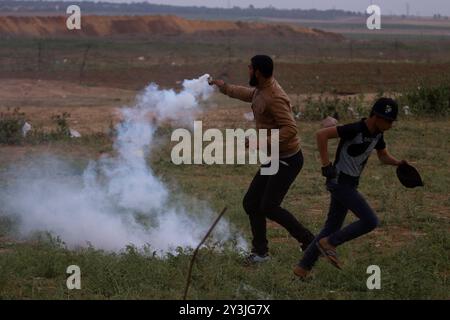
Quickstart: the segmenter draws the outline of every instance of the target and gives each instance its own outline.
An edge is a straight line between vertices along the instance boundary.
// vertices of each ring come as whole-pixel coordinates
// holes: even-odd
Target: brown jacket
[[[233,98],[239,99],[246,102],[251,102],[257,129],[279,129],[279,146],[280,158],[290,157],[300,151],[300,140],[298,136],[298,130],[296,122],[293,115],[289,97],[274,78],[270,78],[263,83],[255,88],[251,88],[240,86],[226,84],[220,88],[221,92]]]

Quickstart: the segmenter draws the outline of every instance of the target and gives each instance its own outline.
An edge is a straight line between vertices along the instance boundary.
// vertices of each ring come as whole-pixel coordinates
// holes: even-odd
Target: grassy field
[[[291,268],[301,256],[298,245],[286,232],[275,224],[269,223],[268,236],[273,259],[267,264],[257,267],[243,267],[240,255],[230,249],[220,254],[211,249],[202,249],[194,267],[192,286],[189,297],[193,299],[443,299],[449,299],[449,222],[450,216],[448,190],[449,128],[447,120],[402,120],[386,137],[390,149],[396,156],[410,160],[422,171],[426,186],[419,190],[405,190],[396,179],[393,168],[380,165],[374,156],[370,160],[360,188],[375,209],[381,221],[381,227],[371,234],[338,249],[345,266],[342,272],[337,271],[321,259],[314,273],[314,278],[307,282],[296,281],[291,274]],[[0,221],[0,270],[0,297],[27,299],[181,299],[184,288],[191,251],[180,250],[180,254],[163,260],[139,253],[132,246],[120,253],[109,253],[94,249],[67,250],[61,240],[43,238],[25,242],[17,242],[8,238],[12,222],[5,218]],[[169,160],[170,144],[154,152],[151,161],[154,169],[167,183],[187,196],[206,201],[218,212],[226,205],[229,209],[226,216],[248,238],[250,232],[247,218],[241,205],[243,195],[256,169],[251,166],[192,166],[188,168],[173,165]],[[328,196],[319,173],[318,155],[315,150],[313,135],[319,124],[299,122],[305,157],[305,166],[283,204],[315,232],[319,230],[324,220],[328,203]],[[52,145],[53,153],[74,157],[82,166],[98,150],[108,148],[108,142],[86,139],[81,142],[63,142]],[[65,285],[65,269],[72,264],[80,266],[82,273],[82,290],[69,292]],[[366,288],[366,268],[370,265],[379,265],[382,273],[382,289],[371,291]],[[30,150],[26,156],[32,157],[40,152],[39,148]],[[12,152],[13,147],[1,152]],[[353,221],[350,214],[347,221]]]
[[[22,159],[30,159],[47,152],[69,159],[79,168],[85,167],[89,160],[112,150],[112,142],[105,133],[114,118],[114,108],[130,103],[136,93],[153,80],[165,87],[178,87],[181,79],[197,77],[207,72],[237,83],[246,83],[247,59],[256,52],[266,52],[275,56],[277,77],[295,103],[304,104],[304,95],[313,94],[325,96],[363,93],[373,98],[377,92],[396,92],[416,87],[421,83],[438,84],[450,70],[450,43],[433,38],[421,39],[380,40],[369,44],[364,42],[322,43],[265,43],[232,39],[229,43],[204,39],[175,38],[165,39],[145,39],[72,40],[62,39],[0,39],[0,112],[9,107],[20,107],[41,129],[51,128],[50,114],[71,112],[70,125],[83,132],[83,138],[0,146],[0,172]],[[274,223],[267,224],[272,260],[263,266],[243,267],[241,255],[231,248],[221,252],[210,249],[201,249],[194,268],[189,299],[449,299],[450,205],[449,191],[450,125],[448,117],[404,117],[386,135],[387,146],[395,156],[410,161],[421,171],[425,181],[425,188],[411,190],[403,188],[397,180],[394,168],[382,166],[373,155],[364,173],[360,188],[379,215],[381,226],[372,233],[339,248],[345,269],[340,272],[321,259],[310,282],[299,282],[292,276],[292,268],[302,256],[298,245],[285,230]],[[191,253],[190,249],[181,251],[162,260],[129,247],[118,253],[111,253],[92,248],[68,250],[63,239],[40,237],[19,241],[14,236],[15,225],[0,208],[0,299],[182,299]],[[170,162],[170,128],[161,132],[162,143],[148,160],[157,175],[179,194],[205,202],[217,212],[227,205],[226,218],[250,241],[249,220],[242,209],[242,198],[257,168],[253,166],[175,166]],[[286,197],[284,205],[314,232],[318,232],[326,217],[329,195],[325,190],[313,134],[320,126],[319,121],[298,121],[305,160],[305,166]],[[205,126],[223,129],[252,126],[241,116],[250,110],[244,104],[219,97],[214,101],[217,105],[202,116]],[[66,286],[66,267],[72,264],[80,266],[82,274],[82,290],[69,291]],[[368,265],[378,265],[381,269],[381,290],[367,290]],[[85,70],[79,71],[87,45],[92,45],[87,54]],[[350,213],[346,222],[354,221]],[[300,103],[294,98],[301,94]],[[0,181],[1,188],[8,181]]]

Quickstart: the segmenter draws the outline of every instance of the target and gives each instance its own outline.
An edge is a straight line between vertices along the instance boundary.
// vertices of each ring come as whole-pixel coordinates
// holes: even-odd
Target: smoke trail
[[[208,208],[203,207],[191,212],[184,208],[183,204],[173,202],[168,189],[155,175],[145,160],[150,153],[155,131],[162,121],[173,118],[181,111],[184,117],[191,116],[200,109],[200,103],[210,96],[212,89],[207,82],[208,74],[196,79],[183,81],[183,88],[180,92],[159,89],[155,84],[150,84],[137,98],[134,106],[121,109],[122,121],[116,126],[117,138],[114,144],[114,156],[105,156],[95,161],[91,161],[81,174],[69,163],[53,156],[45,156],[35,159],[26,165],[15,166],[7,173],[14,176],[0,195],[3,211],[19,219],[18,227],[21,235],[26,236],[36,231],[48,231],[59,236],[70,247],[84,246],[90,244],[97,248],[117,251],[130,244],[140,247],[148,245],[160,254],[171,252],[178,247],[195,247],[207,230],[215,217]],[[233,231],[231,226],[224,220],[218,226],[213,236],[215,241],[222,243],[231,239],[235,240],[240,248],[246,248],[245,241]]]

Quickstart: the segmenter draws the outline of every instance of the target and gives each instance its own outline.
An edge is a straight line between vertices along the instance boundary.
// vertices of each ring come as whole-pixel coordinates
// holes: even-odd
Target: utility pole
[[[38,53],[37,66],[38,74],[40,73],[42,64],[42,43],[40,39],[38,42]]]
[[[409,17],[410,13],[410,4],[408,3],[406,3],[406,16]]]
[[[80,66],[79,79],[81,85],[83,77],[84,76],[84,72],[86,64],[87,58],[89,52],[92,47],[93,46],[89,43],[88,43],[85,49],[83,56],[82,62]]]
[[[231,61],[231,55],[232,57],[231,48],[231,36],[230,31],[227,38],[227,42],[228,60],[228,65],[230,65]],[[231,8],[231,0],[228,0],[227,3],[229,12],[230,14]]]
[[[228,77],[230,73],[231,67],[231,58],[232,54],[231,49],[231,30],[225,31],[226,33],[226,46],[224,51],[225,51],[227,55],[227,59],[226,64],[222,70],[223,74],[225,74],[227,78]],[[228,15],[230,20],[232,18],[231,11],[231,0],[227,0],[227,11],[226,18]]]
[[[353,40],[350,40],[350,60],[353,61],[353,52],[354,54]]]

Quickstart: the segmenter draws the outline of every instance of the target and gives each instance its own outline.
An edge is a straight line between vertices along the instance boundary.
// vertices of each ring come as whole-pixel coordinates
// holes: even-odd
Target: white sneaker
[[[266,262],[270,260],[270,256],[267,254],[261,256],[254,253],[250,253],[245,259],[245,264],[248,265],[262,263]]]

